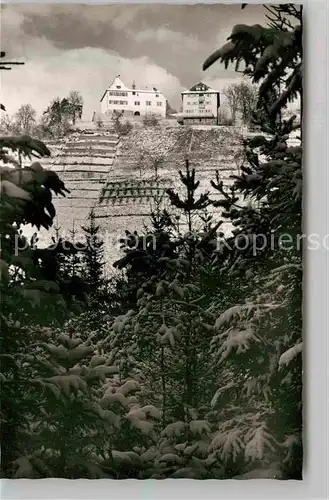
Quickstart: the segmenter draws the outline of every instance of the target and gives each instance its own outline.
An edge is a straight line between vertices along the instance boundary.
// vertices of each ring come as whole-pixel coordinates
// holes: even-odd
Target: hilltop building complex
[[[101,115],[106,116],[112,115],[115,111],[127,116],[136,116],[157,115],[160,117],[166,117],[166,111],[167,101],[163,94],[157,89],[153,87],[152,89],[141,89],[136,87],[135,83],[133,83],[131,88],[127,88],[120,78],[119,74],[105,91],[101,99]]]

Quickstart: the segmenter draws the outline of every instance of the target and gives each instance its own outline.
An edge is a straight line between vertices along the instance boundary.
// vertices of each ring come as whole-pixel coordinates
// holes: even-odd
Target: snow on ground
[[[84,128],[57,142],[52,141],[49,146],[53,153],[51,158],[42,162],[44,166],[57,172],[71,193],[65,198],[53,198],[57,214],[54,227],[59,227],[62,236],[70,237],[70,231],[75,230],[78,238],[82,234],[81,227],[86,221],[93,207],[106,244],[105,257],[110,266],[120,255],[119,240],[124,234],[125,229],[132,231],[141,231],[148,224],[152,197],[154,191],[152,163],[160,155],[162,159],[158,172],[158,186],[163,190],[168,187],[175,189],[181,189],[178,171],[184,168],[185,158],[189,157],[191,167],[197,170],[197,178],[200,182],[199,193],[209,191],[212,198],[218,197],[218,193],[210,186],[210,180],[215,180],[216,170],[226,186],[232,183],[231,174],[237,174],[242,152],[241,140],[243,136],[255,135],[241,127],[237,128],[218,126],[210,126],[174,127],[167,124],[165,126],[150,128],[137,128],[128,136],[119,139],[113,131],[102,131]],[[38,234],[40,247],[50,244],[54,231],[41,230]],[[110,181],[112,188],[112,198],[101,204],[99,199],[103,188]],[[34,228],[26,226],[23,233],[29,238],[36,232]],[[228,222],[221,228],[227,236],[232,231],[232,225]],[[293,133],[290,145],[298,145],[297,133]],[[141,155],[145,156],[141,164]]]

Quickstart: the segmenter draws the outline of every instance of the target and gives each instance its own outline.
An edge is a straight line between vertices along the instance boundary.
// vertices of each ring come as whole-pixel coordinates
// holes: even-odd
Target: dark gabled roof
[[[202,82],[200,82],[196,84],[188,90],[180,93],[183,94],[196,93],[201,92],[214,93],[218,94],[220,92],[211,88],[207,85]]]
[[[199,87],[201,91],[205,91],[210,90],[210,87],[203,83],[204,82],[200,82],[198,83],[189,89],[191,91],[197,91],[197,88],[199,91]]]

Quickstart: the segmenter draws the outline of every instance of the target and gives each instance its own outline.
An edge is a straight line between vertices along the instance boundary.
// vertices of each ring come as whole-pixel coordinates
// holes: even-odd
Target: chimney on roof
[[[135,89],[136,87],[135,80],[134,80],[132,85],[132,89]]]

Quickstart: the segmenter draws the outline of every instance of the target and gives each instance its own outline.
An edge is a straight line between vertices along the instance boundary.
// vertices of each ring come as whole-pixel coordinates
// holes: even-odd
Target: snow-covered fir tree
[[[205,61],[204,70],[219,61],[242,72],[257,89],[258,101],[254,108],[253,127],[260,132],[245,141],[243,161],[230,189],[224,187],[219,174],[210,182],[221,198],[198,192],[200,177],[191,160],[181,161],[180,185],[164,193],[165,207],[155,199],[149,226],[143,231],[126,231],[122,256],[114,265],[118,275],[106,281],[103,275],[103,244],[94,212],[84,230],[85,242],[65,242],[58,236],[50,247],[39,249],[36,237],[28,243],[20,230],[24,224],[48,230],[56,217],[52,196],[68,193],[58,175],[42,166],[42,157],[51,153],[42,142],[27,136],[0,136],[1,182],[1,375],[1,474],[8,478],[158,478],[184,478],[205,479],[256,478],[301,479],[302,463],[302,249],[298,237],[301,231],[302,163],[302,117],[287,117],[284,111],[293,99],[302,99],[302,8],[287,3],[268,7],[269,26],[235,26],[227,43]],[[140,165],[149,165],[173,147],[174,141],[161,144],[161,126],[146,131]],[[230,220],[234,233],[224,238],[221,220]],[[290,146],[291,132],[300,133],[300,145]],[[32,159],[29,167],[22,168],[23,157]],[[186,143],[191,131],[180,132]],[[283,233],[291,244],[288,249],[282,240]],[[152,145],[149,138],[155,134],[158,141]],[[184,160],[184,147],[176,158]]]

